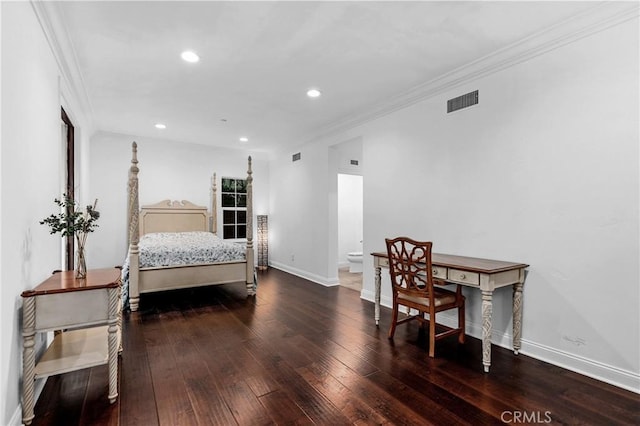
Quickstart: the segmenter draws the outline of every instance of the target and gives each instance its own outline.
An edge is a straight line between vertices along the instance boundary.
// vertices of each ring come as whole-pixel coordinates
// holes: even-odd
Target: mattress
[[[148,268],[206,264],[237,261],[244,261],[246,257],[246,246],[243,244],[226,241],[209,232],[181,232],[177,233],[154,233],[146,234],[139,239],[139,269]],[[122,283],[123,307],[128,306],[129,256],[128,254],[122,268]]]
[[[224,240],[209,232],[183,232],[179,233],[153,233],[142,236],[139,242],[139,268],[216,263],[231,261],[245,260],[246,250],[244,244],[233,243]]]

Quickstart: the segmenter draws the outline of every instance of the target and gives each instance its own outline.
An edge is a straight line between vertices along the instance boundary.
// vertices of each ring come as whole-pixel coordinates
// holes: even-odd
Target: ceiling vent
[[[299,152],[292,155],[292,162],[293,162],[297,161],[301,159],[301,153]]]
[[[479,100],[479,94],[478,90],[460,96],[447,101],[447,113],[450,113],[474,105],[478,104]]]

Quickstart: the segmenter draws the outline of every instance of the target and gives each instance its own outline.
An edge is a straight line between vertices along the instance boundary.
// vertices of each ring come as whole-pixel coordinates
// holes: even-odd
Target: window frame
[[[247,178],[221,177],[221,205],[222,215],[221,238],[226,241],[237,242],[246,242],[247,222]],[[228,228],[233,226],[233,237],[227,236]],[[240,221],[242,214],[244,215],[244,222]],[[233,200],[233,206],[229,205],[232,198]],[[238,187],[238,182],[242,183],[241,188]],[[238,237],[238,235],[244,233],[244,237]],[[244,198],[244,202],[240,201]]]

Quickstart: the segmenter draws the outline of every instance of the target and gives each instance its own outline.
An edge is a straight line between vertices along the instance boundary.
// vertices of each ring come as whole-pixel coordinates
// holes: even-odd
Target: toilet
[[[351,252],[347,254],[347,259],[349,263],[349,273],[359,273],[363,272],[363,252]]]

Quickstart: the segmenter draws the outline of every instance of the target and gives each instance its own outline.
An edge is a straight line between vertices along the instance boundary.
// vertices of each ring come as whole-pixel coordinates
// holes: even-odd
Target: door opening
[[[75,200],[74,190],[75,186],[74,178],[75,174],[75,159],[74,154],[75,150],[74,143],[74,127],[65,110],[61,106],[62,133],[62,137],[66,145],[66,169],[65,190],[65,194]],[[65,244],[65,264],[67,270],[74,270],[74,236],[67,236]]]

